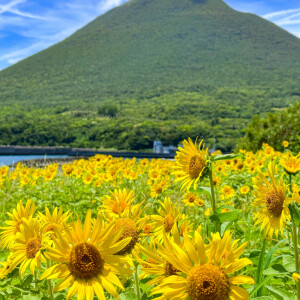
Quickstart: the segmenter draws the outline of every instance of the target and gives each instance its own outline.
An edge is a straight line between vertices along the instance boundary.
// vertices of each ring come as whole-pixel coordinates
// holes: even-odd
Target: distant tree
[[[108,116],[113,118],[117,116],[119,109],[117,105],[116,104],[105,102],[107,103],[103,103],[98,109],[98,114],[104,116]]]

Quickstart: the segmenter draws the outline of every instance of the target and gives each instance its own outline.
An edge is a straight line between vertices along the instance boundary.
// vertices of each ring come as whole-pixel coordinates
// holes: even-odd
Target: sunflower
[[[12,258],[12,254],[10,254],[7,258],[7,260],[2,262],[0,262],[0,263],[2,266],[0,269],[0,280],[2,280],[4,278],[12,271],[11,266]]]
[[[20,232],[17,233],[16,238],[14,244],[9,248],[13,254],[10,269],[11,272],[17,265],[21,264],[19,270],[20,277],[23,277],[27,267],[30,266],[31,273],[34,274],[36,268],[41,268],[41,262],[46,262],[42,252],[46,248],[46,244],[47,240],[43,233],[43,229],[38,220],[34,218],[30,217],[28,220],[24,219],[20,228]]]
[[[150,188],[150,196],[153,198],[155,198],[161,194],[167,189],[169,180],[163,178],[159,181],[157,181],[152,184]]]
[[[234,189],[227,185],[223,186],[220,190],[220,199],[227,199],[233,197],[235,195],[235,191]]]
[[[285,140],[282,142],[282,143],[285,148],[287,148],[289,146],[289,142]]]
[[[64,232],[64,228],[63,224],[68,221],[68,220],[70,216],[70,212],[68,211],[64,213],[63,212],[61,207],[58,212],[58,210],[56,206],[51,215],[50,210],[46,207],[45,211],[45,215],[40,212],[38,212],[39,216],[39,218],[43,227],[43,231],[46,235],[46,233],[50,233],[53,235],[51,236],[56,236],[55,232],[57,228],[60,232]]]
[[[114,227],[113,232],[117,232],[121,229],[123,229],[118,241],[121,241],[129,237],[132,239],[122,250],[117,253],[119,255],[124,255],[130,253],[137,243],[140,237],[147,234],[142,233],[144,227],[147,221],[147,218],[140,218],[147,206],[141,207],[145,204],[143,200],[142,202],[135,206],[134,210],[132,209],[131,202],[128,202],[128,206],[124,209],[123,213],[116,217],[109,214],[106,215],[107,220],[110,221],[115,220],[115,224]]]
[[[171,232],[176,221],[180,221],[181,219],[180,207],[178,204],[174,204],[171,200],[170,197],[165,197],[164,202],[159,201],[161,205],[161,207],[158,211],[159,215],[152,215],[151,218],[154,222],[153,223],[155,229],[154,230],[154,235],[158,240],[162,240],[163,236],[163,232],[167,234]]]
[[[65,233],[64,237],[57,229],[57,239],[54,240],[55,248],[48,247],[47,257],[57,263],[45,271],[40,279],[64,278],[61,282],[54,287],[54,291],[59,291],[70,287],[67,294],[67,299],[72,298],[77,292],[77,299],[93,299],[95,292],[99,299],[105,300],[104,289],[114,297],[118,298],[118,294],[114,285],[122,289],[124,289],[122,284],[116,275],[122,273],[122,267],[123,263],[126,259],[115,254],[123,249],[131,241],[130,237],[118,242],[117,241],[122,233],[122,231],[113,232],[114,222],[106,226],[99,215],[92,230],[91,221],[91,211],[88,210],[83,227],[79,219],[71,224],[71,228],[64,224]]]
[[[242,194],[246,194],[250,191],[250,187],[248,186],[242,186],[240,189],[240,193]]]
[[[203,178],[206,174],[208,169],[208,148],[204,149],[203,139],[197,147],[197,138],[194,144],[189,137],[188,141],[184,140],[183,143],[183,149],[181,146],[176,153],[177,154],[175,158],[176,160],[173,174],[177,176],[174,182],[182,181],[182,188],[189,190],[192,184],[196,191],[197,182]]]
[[[200,206],[200,207],[204,205],[204,201],[195,193],[191,192],[188,192],[183,195],[183,199],[182,201],[185,205],[186,206],[191,207]]]
[[[278,172],[277,167],[273,161],[268,164],[268,174],[270,181],[264,176],[260,170],[258,169],[259,179],[253,178],[254,185],[254,189],[253,194],[255,198],[254,201],[253,206],[262,208],[255,214],[255,219],[257,219],[255,225],[261,223],[261,230],[265,228],[265,236],[268,234],[270,240],[272,239],[274,232],[277,238],[278,237],[279,229],[283,235],[283,229],[287,221],[290,221],[291,218],[288,206],[292,201],[292,199],[286,196],[287,187],[282,179],[275,179],[275,176]]]
[[[243,288],[236,285],[243,284],[254,284],[253,278],[243,275],[230,276],[234,273],[252,263],[248,258],[239,258],[246,247],[247,242],[237,247],[238,240],[231,242],[231,235],[228,230],[222,239],[219,233],[212,234],[212,240],[210,240],[208,245],[205,245],[201,236],[197,230],[192,241],[186,234],[183,238],[185,251],[179,247],[175,243],[164,237],[165,248],[169,248],[168,253],[158,250],[164,260],[168,261],[177,270],[177,273],[162,280],[160,284],[154,288],[152,294],[163,294],[156,299],[175,299],[182,300],[186,299],[197,300],[224,300],[228,299],[235,300],[245,300],[249,298],[249,293]]]
[[[123,190],[119,189],[115,189],[114,192],[110,191],[110,196],[106,195],[102,198],[103,204],[101,208],[108,215],[115,218],[122,216],[125,210],[130,206],[132,210],[131,204],[134,200],[134,192],[135,191],[124,188]]]
[[[280,160],[280,164],[284,167],[285,171],[289,174],[297,174],[300,170],[300,154],[296,155],[298,156],[293,156],[293,155],[289,153],[285,155],[284,155],[282,159]]]
[[[28,199],[24,208],[21,199],[20,201],[17,205],[17,209],[13,209],[12,213],[7,212],[8,216],[12,219],[4,222],[9,226],[4,227],[0,227],[1,231],[0,236],[1,234],[1,239],[0,246],[3,248],[8,247],[8,248],[14,243],[16,236],[17,232],[21,231],[20,230],[20,225],[24,222],[21,220],[26,219],[28,219],[33,215],[36,210],[35,204],[31,202],[31,199]]]
[[[135,251],[135,258],[137,262],[141,265],[141,272],[139,279],[141,280],[149,277],[153,279],[147,281],[147,285],[158,285],[163,279],[168,277],[172,275],[175,275],[180,271],[175,268],[158,253],[157,248],[158,244],[152,239],[149,244],[141,245],[139,246],[138,251]],[[168,251],[161,247],[161,251]],[[177,245],[182,247],[182,245]]]
[[[294,273],[293,272],[292,277],[297,283],[300,279],[300,274],[298,273]]]
[[[219,186],[219,185],[221,181],[221,177],[219,176],[215,176],[213,173],[213,184],[215,187]]]

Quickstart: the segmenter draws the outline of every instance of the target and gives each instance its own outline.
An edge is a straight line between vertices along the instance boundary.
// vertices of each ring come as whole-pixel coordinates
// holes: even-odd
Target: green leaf
[[[287,240],[285,239],[280,241],[268,252],[268,253],[266,257],[265,263],[264,266],[264,270],[266,270],[269,266],[272,256],[274,252],[280,244],[285,243],[283,242],[287,242]]]
[[[255,285],[249,296],[250,299],[252,295],[253,296],[260,288],[268,283],[272,278],[272,276],[267,276],[269,277],[265,277],[258,285]],[[257,299],[261,297],[256,297],[258,298],[254,298]]]
[[[251,298],[251,300],[273,300],[275,299],[269,296],[261,296],[259,297]]]
[[[33,279],[33,277],[31,274],[27,276],[24,280],[22,284],[22,287],[25,288],[29,287],[29,286],[31,283]]]
[[[281,264],[275,264],[273,265],[262,273],[265,275],[275,275],[289,273],[289,271]]]
[[[240,156],[240,154],[223,154],[225,155],[221,154],[223,155],[215,155],[211,156],[210,160],[213,162],[218,161],[224,160],[228,160],[233,159]]]
[[[256,281],[255,279],[256,284],[255,286],[259,285],[262,280],[263,272],[263,263],[265,254],[266,242],[266,238],[264,238],[263,244],[259,257],[258,263],[256,277]],[[257,292],[257,296],[261,296],[261,292],[262,290],[260,287]]]
[[[295,295],[292,294],[277,288],[276,288],[272,286],[267,286],[269,285],[265,286],[277,299],[286,300],[292,300],[296,299]]]
[[[135,300],[137,299],[137,295],[133,292],[129,292],[131,293],[123,293],[118,296],[120,296],[120,300]]]
[[[300,225],[300,214],[299,209],[297,204],[293,202],[294,203],[292,203],[288,206],[291,216],[293,222],[298,226]]]
[[[221,223],[223,223],[229,221],[235,221],[239,216],[239,211],[237,210],[233,210],[235,211],[227,212],[226,212],[218,214],[218,217]]]
[[[220,232],[222,236],[223,236],[223,235],[226,231],[227,230],[230,228],[233,223],[233,221],[226,221],[228,222],[224,222],[221,226],[221,232]]]
[[[211,188],[210,187],[206,187],[203,186],[199,187],[199,189],[210,196],[211,196]]]
[[[220,220],[218,216],[220,215],[217,214],[215,215],[213,215],[209,216],[209,219],[213,221],[216,221],[220,222]]]

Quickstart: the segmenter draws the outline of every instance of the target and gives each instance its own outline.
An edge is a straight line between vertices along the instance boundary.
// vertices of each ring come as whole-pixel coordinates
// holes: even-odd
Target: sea
[[[68,157],[68,155],[0,155],[0,166],[7,165],[12,165],[12,164],[23,160],[40,159],[53,158],[57,158]]]

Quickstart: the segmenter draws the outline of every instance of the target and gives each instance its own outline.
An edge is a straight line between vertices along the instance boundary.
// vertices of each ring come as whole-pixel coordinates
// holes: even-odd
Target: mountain
[[[259,87],[264,86],[297,88],[300,71],[300,40],[273,24],[255,15],[236,12],[220,0],[133,0],[104,14],[65,40],[0,72],[0,102],[18,100],[34,102],[55,101],[98,99],[108,95],[138,94],[148,90],[165,89],[181,89],[197,85],[212,87],[218,86],[233,87]]]
[[[208,126],[200,135],[216,136],[208,128],[218,129],[218,134],[228,125],[229,131],[220,135],[227,138],[232,137],[232,132],[237,129],[238,133],[235,138],[241,135],[241,129],[250,117],[249,113],[258,113],[262,110],[269,111],[275,106],[285,107],[288,103],[298,101],[300,70],[300,40],[277,26],[253,14],[236,12],[221,0],[132,0],[99,17],[65,40],[0,72],[0,106],[20,105],[13,110],[22,114],[25,107],[31,107],[31,111],[43,108],[38,114],[32,113],[34,118],[53,114],[61,120],[81,116],[85,123],[89,114],[95,112],[100,107],[99,116],[113,117],[109,124],[126,124],[125,128],[119,129],[117,137],[126,136],[124,131],[141,126],[146,122],[159,123],[172,131],[178,124],[190,126],[195,129],[184,129],[182,135],[186,134],[197,135],[197,130],[193,126],[200,121],[205,123],[209,120]],[[89,141],[110,139],[108,135],[104,138],[99,132],[85,139],[86,133],[71,140],[79,141],[76,145],[90,145]],[[165,133],[149,124],[152,129],[146,134],[148,147],[152,138],[165,138]],[[4,139],[0,129],[0,143],[38,143],[34,139],[13,141],[8,138]],[[102,133],[106,120],[93,116],[97,128],[101,127]],[[112,102],[117,113],[106,115]],[[165,140],[171,143],[180,140],[181,134],[174,139]],[[242,111],[242,106],[248,104],[246,112]],[[139,148],[129,143],[126,147]],[[53,111],[58,104],[61,109]],[[216,104],[221,109],[215,110]],[[233,114],[227,110],[232,108]]]

